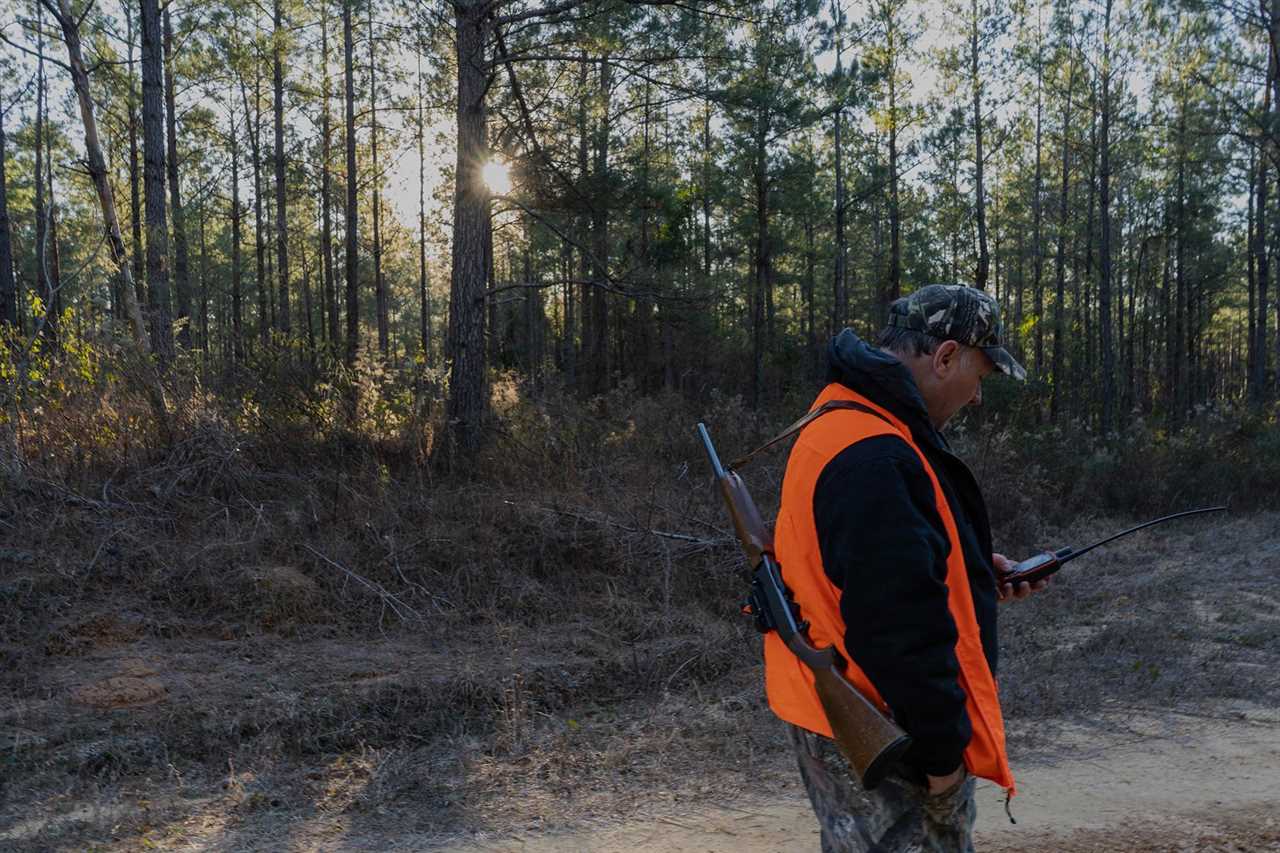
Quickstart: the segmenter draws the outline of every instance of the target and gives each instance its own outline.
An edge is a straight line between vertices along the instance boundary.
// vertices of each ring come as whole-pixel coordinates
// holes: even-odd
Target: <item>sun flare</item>
[[[509,166],[498,160],[489,160],[482,168],[482,179],[492,194],[497,195],[505,195],[511,191],[512,185]]]

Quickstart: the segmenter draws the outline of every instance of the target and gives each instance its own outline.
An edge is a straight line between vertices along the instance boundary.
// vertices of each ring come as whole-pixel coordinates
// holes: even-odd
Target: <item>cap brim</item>
[[[1026,381],[1026,369],[1012,357],[1007,350],[1002,347],[983,347],[984,351],[999,370],[1019,381]]]

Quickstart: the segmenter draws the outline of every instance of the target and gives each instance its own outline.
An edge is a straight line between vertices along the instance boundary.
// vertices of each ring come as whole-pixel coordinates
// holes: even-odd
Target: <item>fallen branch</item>
[[[733,540],[726,538],[711,540],[687,534],[653,529],[647,529],[630,526],[606,517],[601,517],[597,515],[590,515],[534,504],[534,508],[554,514],[596,524],[613,527],[622,530],[633,533],[643,534],[695,544],[703,547],[714,547],[732,544]],[[517,502],[506,500],[507,505],[517,506]]]
[[[303,548],[323,561],[336,568],[367,589],[380,597],[385,607],[389,607],[402,621],[408,621],[404,613],[410,614],[419,621],[425,621],[424,617],[410,605],[406,604],[379,583],[367,579],[357,574],[348,568],[307,544],[303,543]]]

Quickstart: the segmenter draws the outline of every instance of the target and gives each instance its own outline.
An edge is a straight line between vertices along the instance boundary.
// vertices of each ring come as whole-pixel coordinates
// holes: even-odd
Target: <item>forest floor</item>
[[[725,562],[724,577],[686,574],[674,560],[666,569],[673,609],[660,609],[664,596],[573,549],[524,569],[536,606],[522,619],[456,618],[427,599],[412,599],[441,623],[399,621],[376,605],[347,621],[282,619],[277,605],[256,612],[177,607],[202,574],[187,568],[210,547],[190,539],[166,563],[166,583],[113,581],[108,572],[141,572],[110,551],[125,536],[106,526],[102,537],[68,538],[64,556],[36,561],[26,551],[0,548],[7,638],[0,675],[0,851],[375,850],[761,853],[817,849],[816,834],[782,732],[761,701],[755,633],[727,616],[737,581],[737,560],[710,555],[704,573]],[[1019,794],[1009,826],[996,788],[979,789],[981,849],[999,851],[1280,851],[1280,513],[1258,512],[1187,524],[1117,542],[1063,572],[1048,592],[1003,610],[1001,678]],[[266,598],[302,612],[349,602],[330,567],[279,562],[202,569],[213,591],[239,583],[246,603]],[[1084,544],[1129,520],[1079,517],[1060,529],[1032,531],[1045,544]],[[100,507],[80,497],[63,503],[56,530],[79,531]],[[695,584],[726,587],[708,601],[674,608]],[[577,592],[564,613],[546,609],[563,591]],[[477,595],[515,577],[494,572]],[[634,552],[618,558],[622,568],[640,564]],[[568,543],[586,548],[593,527]]]
[[[778,853],[819,848],[815,822],[786,751],[764,750],[750,778],[709,740],[660,732],[664,724],[650,707],[612,714],[613,725],[636,731],[636,752],[623,764],[605,752],[580,756],[584,771],[577,781],[547,767],[514,766],[509,780],[481,761],[457,763],[423,749],[373,750],[315,765],[267,760],[213,770],[168,765],[156,772],[96,785],[73,779],[9,779],[0,824],[0,850],[196,851],[435,850],[445,853],[556,853],[560,851],[699,853]],[[1012,738],[1041,744],[1033,749],[1014,748],[1020,793],[1013,803],[1016,827],[1005,818],[1002,790],[986,783],[979,787],[978,848],[999,853],[1113,851],[1280,851],[1280,709],[1237,701],[1203,703],[1199,710],[1116,706],[1088,720],[1044,722],[1035,738],[1020,738],[1027,726],[1015,727]],[[345,644],[294,645],[256,658],[214,645],[182,644],[175,648],[121,648],[54,675],[70,702],[98,709],[106,739],[114,717],[156,714],[164,703],[200,701],[200,695],[247,699],[264,680],[278,690],[324,688],[430,671],[438,661],[390,643],[357,649]],[[13,749],[31,749],[45,734],[12,729]],[[694,711],[688,702],[667,697],[669,724]],[[92,753],[110,747],[82,740],[66,747]],[[460,801],[441,801],[433,787],[456,790]]]

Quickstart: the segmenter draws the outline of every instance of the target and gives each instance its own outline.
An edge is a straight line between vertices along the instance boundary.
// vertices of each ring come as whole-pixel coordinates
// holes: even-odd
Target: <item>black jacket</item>
[[[814,516],[824,571],[840,590],[848,653],[874,684],[914,743],[905,760],[913,768],[939,776],[957,768],[972,734],[954,650],[958,633],[947,602],[946,561],[951,548],[934,500],[934,489],[916,453],[897,436],[876,436],[851,445],[831,460],[819,476],[814,494]],[[905,422],[938,477],[958,527],[984,651],[994,674],[997,665],[996,590],[989,519],[978,485],[966,465],[952,453],[946,440],[932,425],[912,375],[896,358],[868,345],[847,328],[829,344],[829,378],[865,396]]]

